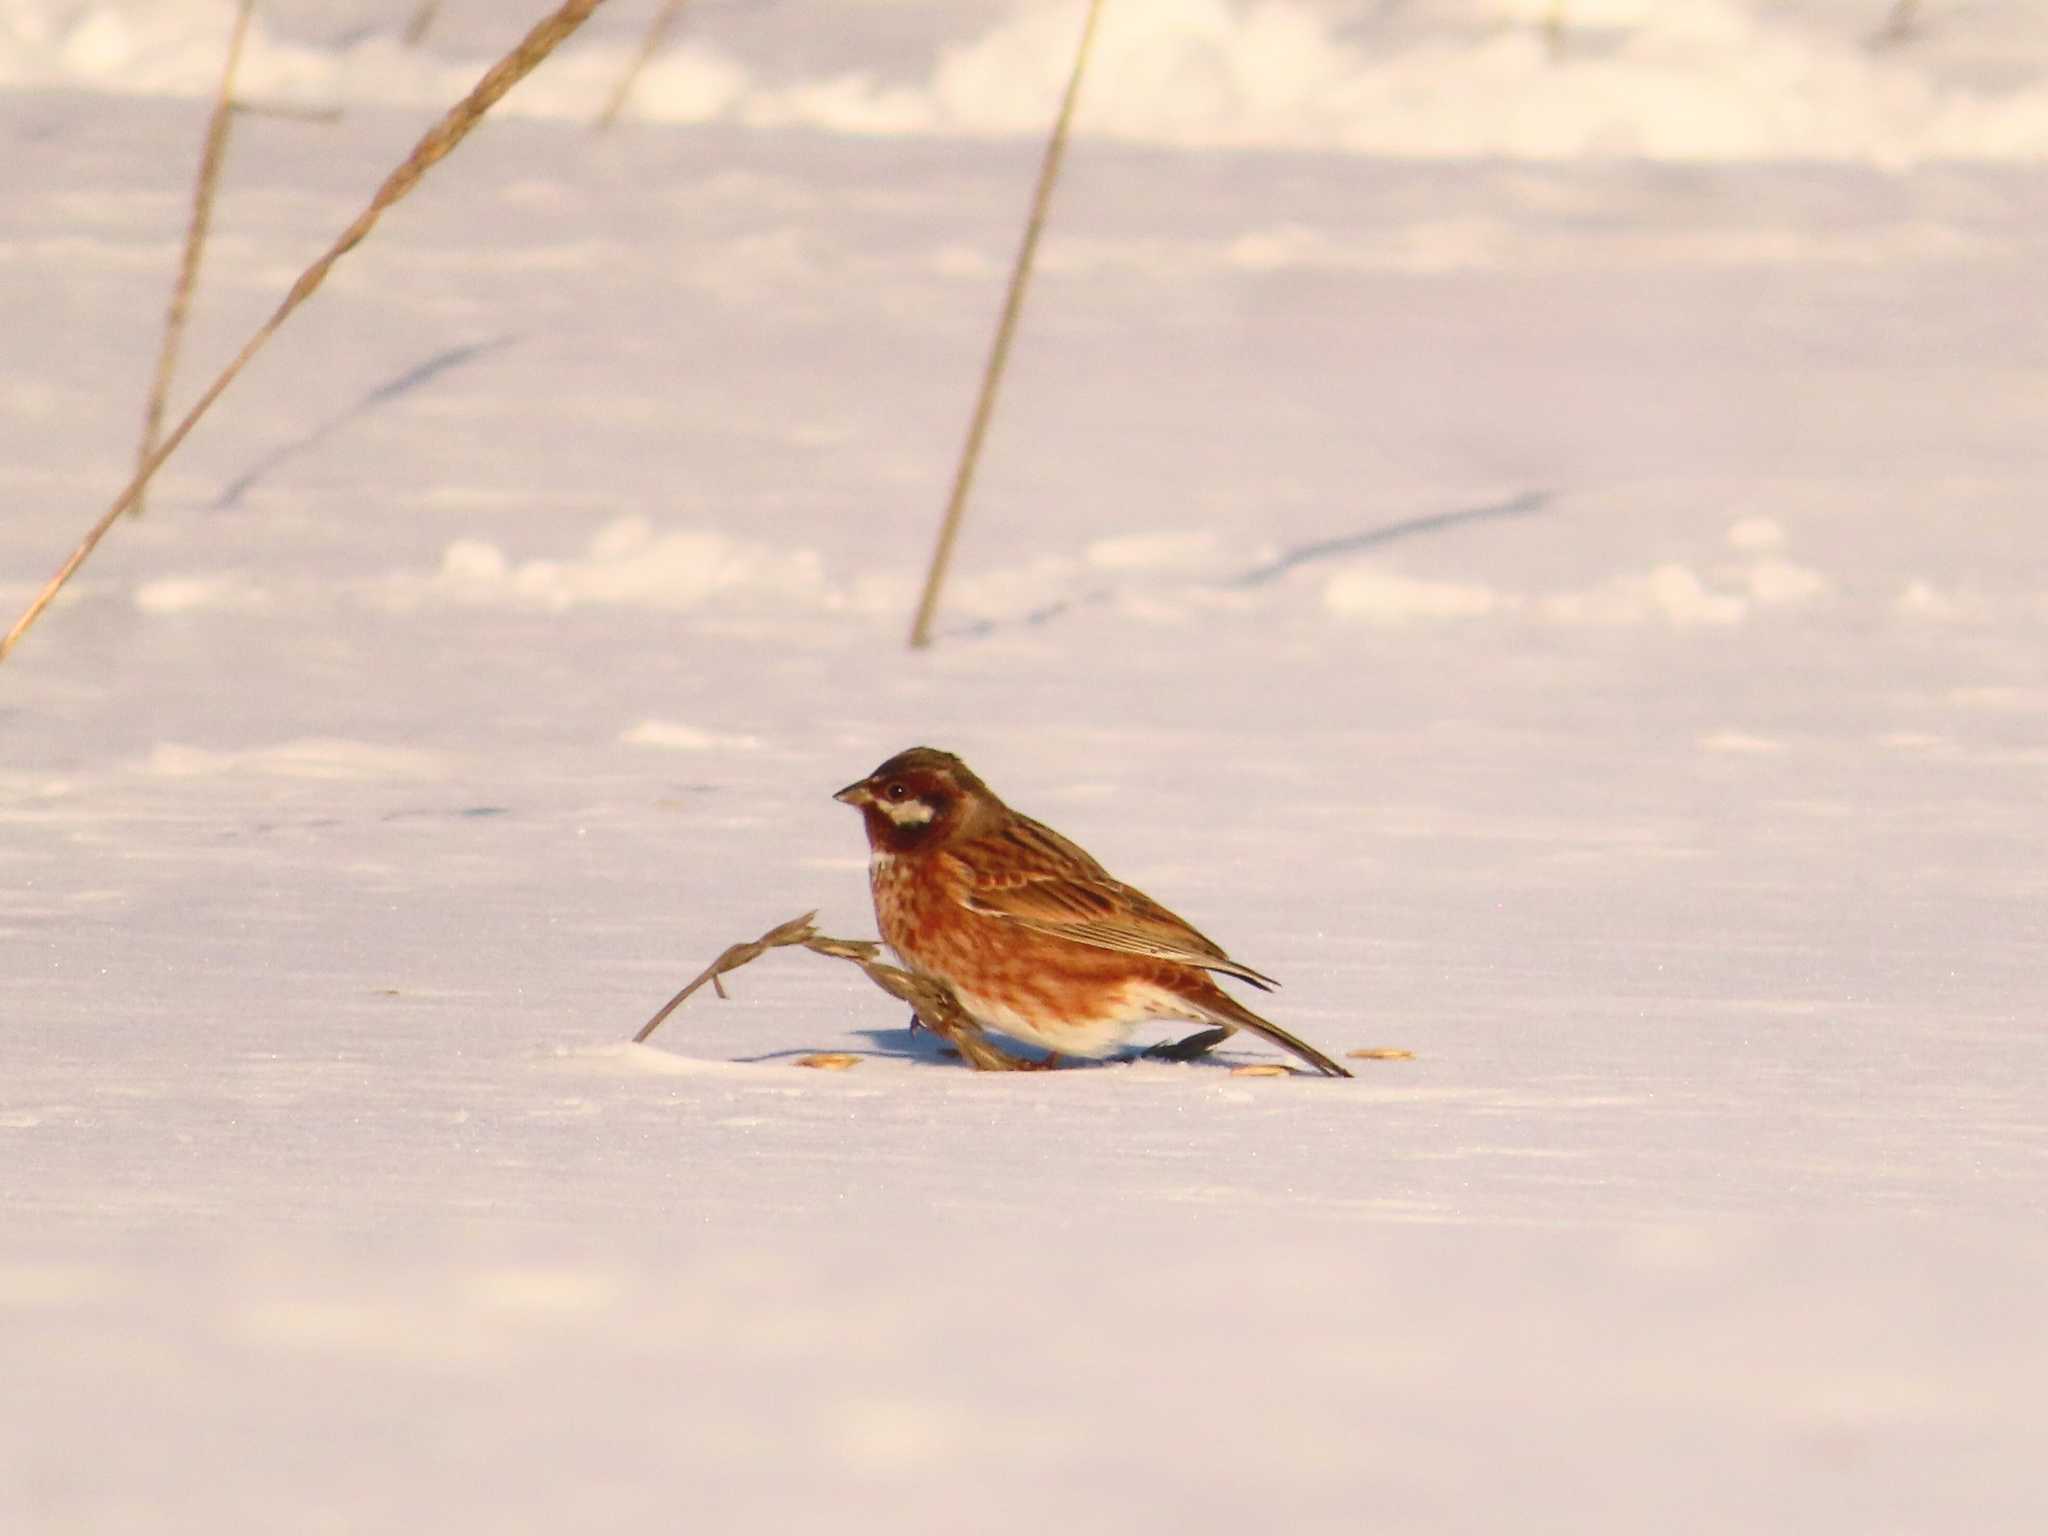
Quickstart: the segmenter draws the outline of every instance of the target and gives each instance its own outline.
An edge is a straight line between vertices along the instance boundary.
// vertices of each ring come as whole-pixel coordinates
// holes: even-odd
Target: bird
[[[1221,947],[1141,891],[1115,878],[1091,855],[1050,827],[1009,807],[958,756],[922,745],[899,753],[833,797],[861,811],[869,844],[871,891],[881,937],[910,968],[945,983],[974,1022],[1045,1049],[1049,1066],[1062,1056],[1103,1057],[1119,1048],[1138,1024],[1153,1019],[1195,1020],[1209,1027],[1150,1054],[1192,1061],[1240,1030],[1259,1036],[1330,1077],[1352,1076],[1340,1063],[1242,1005],[1211,978],[1217,972],[1269,991],[1277,982],[1228,956]]]

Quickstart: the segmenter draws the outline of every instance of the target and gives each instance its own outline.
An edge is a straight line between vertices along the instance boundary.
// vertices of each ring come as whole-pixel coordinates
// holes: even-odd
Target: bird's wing
[[[1148,956],[1229,974],[1268,990],[1278,983],[1232,959],[1214,942],[1143,893],[1115,879],[1078,846],[1031,819],[1016,815],[1006,827],[950,851],[965,875],[956,893],[961,903],[976,913],[1009,921],[1028,930],[1108,950]]]

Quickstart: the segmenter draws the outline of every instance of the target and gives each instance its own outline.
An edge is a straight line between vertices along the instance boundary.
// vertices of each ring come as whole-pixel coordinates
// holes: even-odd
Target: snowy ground
[[[2038,1446],[2048,1368],[2048,932],[2048,301],[2048,22],[2029,4],[1926,4],[1916,42],[1868,47],[1885,5],[1701,3],[1682,29],[1610,0],[1551,62],[1526,5],[1155,5],[1116,0],[1096,73],[933,652],[901,644],[1038,153],[989,82],[1038,78],[1019,120],[1042,121],[1073,8],[870,3],[820,34],[807,7],[703,4],[628,125],[585,128],[649,12],[611,6],[335,272],[0,673],[0,1359],[0,1530],[42,1532],[765,1529],[2024,1532],[2048,1520]],[[1407,1047],[1348,1084],[1158,1064],[985,1078],[940,1060],[850,968],[780,953],[626,1045],[647,1014],[723,946],[813,906],[831,933],[870,934],[859,823],[829,792],[914,741],[958,749],[997,787],[1285,983],[1274,1015],[1330,1051]],[[0,595],[10,619],[126,477],[225,17],[197,7],[14,1],[0,35]],[[344,115],[239,120],[183,376],[195,390],[516,25],[502,6],[454,5],[417,56],[395,40],[409,4],[266,5],[247,93]],[[810,1051],[859,1052],[848,1073],[797,1069]]]

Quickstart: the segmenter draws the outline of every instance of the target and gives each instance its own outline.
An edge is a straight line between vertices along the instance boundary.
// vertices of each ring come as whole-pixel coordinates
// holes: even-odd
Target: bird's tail
[[[1212,1023],[1251,1032],[1293,1055],[1326,1076],[1349,1078],[1354,1075],[1333,1059],[1289,1032],[1254,1013],[1219,988],[1211,985],[1198,997],[1188,999]]]

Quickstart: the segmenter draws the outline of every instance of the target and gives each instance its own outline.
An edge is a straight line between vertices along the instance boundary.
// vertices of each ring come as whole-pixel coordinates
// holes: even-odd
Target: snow
[[[1953,158],[2035,161],[2048,134],[2048,87],[2028,63],[2048,40],[2048,16],[2016,0],[1929,6],[1905,45],[1884,46],[1889,0],[1809,0],[1796,6],[1753,0],[1569,0],[1556,47],[1543,26],[1556,0],[1124,0],[1105,8],[1091,68],[1109,84],[1086,98],[1082,122],[1105,137],[1188,148],[1263,148],[1438,157],[1642,156],[1727,162],[1770,158],[1902,164]],[[716,3],[683,24],[635,89],[632,112],[654,121],[816,129],[847,135],[1036,136],[1064,81],[1085,8],[1081,0],[862,0],[841,30],[760,6]],[[511,20],[484,5],[450,5],[429,50],[407,48],[391,16],[307,0],[276,0],[256,13],[243,69],[251,94],[276,103],[443,108],[502,48]],[[0,84],[204,95],[217,80],[228,11],[171,0],[14,0]],[[518,114],[587,120],[638,49],[644,15],[601,15],[589,40],[500,109]]]
[[[0,673],[0,1203],[0,1530],[904,1529],[2037,1531],[2048,1514],[2036,1447],[2048,1350],[2048,1048],[2043,1042],[2048,759],[2048,311],[2041,302],[2048,14],[2017,1],[1924,6],[1914,39],[1873,47],[1881,4],[1574,3],[1554,61],[1535,4],[1113,1],[931,651],[903,645],[1078,8],[876,0],[839,11],[702,3],[609,134],[587,129],[649,16],[609,6],[352,254],[208,419]],[[827,933],[870,936],[860,826],[830,792],[914,742],[939,745],[1284,985],[1273,1017],[1355,1066],[1356,1083],[1234,1075],[1270,1050],[1009,1077],[967,1073],[846,965],[778,951],[627,1044],[648,1015],[725,946],[814,907]],[[0,1],[0,599],[16,612],[126,478],[230,6]],[[455,3],[419,51],[399,41],[410,4],[259,6],[244,94],[342,116],[238,118],[180,381],[187,399],[527,17]]]

